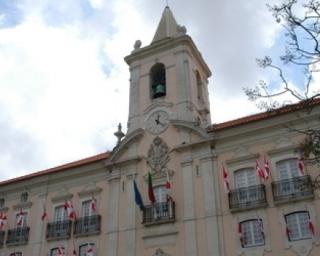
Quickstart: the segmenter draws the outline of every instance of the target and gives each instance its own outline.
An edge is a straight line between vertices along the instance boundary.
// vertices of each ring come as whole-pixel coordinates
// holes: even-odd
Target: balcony
[[[267,206],[266,193],[265,186],[262,184],[258,185],[256,185],[248,187],[240,188],[230,191],[229,196],[229,207],[232,212],[244,210],[254,208],[263,207]]]
[[[175,203],[174,201],[171,201],[167,202],[157,203],[152,205],[146,206],[143,210],[143,218],[142,223],[147,226],[148,225],[152,225],[166,223],[175,221]]]
[[[91,216],[87,216],[82,218],[80,218],[75,221],[74,230],[74,235],[77,236],[81,236],[99,234],[100,232],[101,220],[101,216],[99,215],[95,215]]]
[[[273,197],[276,204],[283,203],[294,200],[298,200],[312,198],[314,197],[311,177],[308,175],[304,175],[306,176],[297,177],[274,182],[272,183],[272,187]]]
[[[28,242],[29,236],[29,232],[30,228],[28,227],[18,227],[20,228],[13,229],[9,229],[8,231],[6,243],[8,246],[13,245],[20,245],[27,244]]]
[[[2,248],[4,244],[5,238],[5,231],[0,231],[0,248]]]
[[[47,224],[46,237],[47,240],[66,239],[70,238],[71,232],[72,222],[69,220],[65,220],[61,221],[53,222]]]

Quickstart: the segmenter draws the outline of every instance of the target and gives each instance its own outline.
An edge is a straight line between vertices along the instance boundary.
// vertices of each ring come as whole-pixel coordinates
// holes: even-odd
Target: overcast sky
[[[129,69],[122,59],[132,51],[135,40],[140,39],[145,47],[152,39],[165,5],[166,0],[0,0],[0,180],[41,170],[86,157],[112,149],[116,140],[113,135],[120,121],[126,128],[128,109]],[[255,58],[281,51],[281,26],[275,23],[265,4],[280,1],[190,0],[173,0],[168,2],[178,23],[187,27],[188,33],[194,40],[213,73],[209,86],[212,118],[214,123],[220,122],[252,114],[258,111],[254,104],[247,101],[242,88],[248,86],[255,86],[259,79],[270,79],[256,65]]]

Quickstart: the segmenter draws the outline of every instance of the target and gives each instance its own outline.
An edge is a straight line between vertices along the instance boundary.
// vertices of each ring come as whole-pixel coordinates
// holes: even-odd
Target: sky
[[[137,39],[142,40],[142,46],[146,46],[151,42],[166,3],[164,0],[0,0],[0,180],[3,180],[56,166],[110,150],[115,146],[116,139],[113,135],[119,122],[125,130],[128,112],[129,70],[123,58],[130,54]],[[248,101],[242,87],[254,87],[260,79],[272,80],[270,73],[262,71],[256,64],[255,59],[271,53],[275,55],[282,51],[283,29],[281,24],[277,24],[265,4],[279,1],[190,0],[170,0],[169,5],[178,23],[185,26],[205,59],[213,74],[209,81],[212,122],[217,123],[259,112],[254,103]]]

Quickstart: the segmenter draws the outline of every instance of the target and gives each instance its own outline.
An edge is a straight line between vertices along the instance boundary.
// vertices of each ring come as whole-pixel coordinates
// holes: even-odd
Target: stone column
[[[183,218],[184,225],[185,247],[185,256],[197,256],[197,250],[196,227],[195,219],[194,200],[193,183],[192,164],[193,160],[192,160],[191,156],[186,156],[181,163],[182,170],[183,192],[184,199],[183,202],[183,213],[184,211]]]
[[[214,167],[214,159],[210,152],[208,155],[204,156],[200,159],[200,163],[203,181],[203,188],[205,211],[206,232],[207,244],[207,255],[210,256],[223,255],[223,251],[222,240],[223,235],[220,231],[219,223],[220,219],[218,214],[220,202],[219,197],[219,190],[218,181],[219,177],[218,172]]]
[[[131,70],[130,86],[129,107],[128,129],[127,134],[128,134],[133,131],[139,127],[139,112],[140,92],[140,67],[139,65],[137,66],[131,67],[130,72]]]
[[[42,245],[44,245],[46,241],[45,240],[46,225],[47,221],[46,220],[42,221],[41,219],[43,212],[43,208],[46,203],[46,201],[47,193],[44,193],[38,196],[38,202],[36,213],[36,218],[34,226],[34,230],[32,231],[34,235],[32,236],[34,237],[33,241],[29,241],[33,244],[32,249],[32,255],[43,255],[42,250]]]
[[[120,170],[114,170],[107,176],[109,189],[108,191],[107,212],[107,228],[106,226],[107,234],[107,247],[105,251],[105,256],[117,256],[118,250],[118,239],[119,227],[118,223],[119,215],[119,207],[120,185]]]
[[[134,199],[133,179],[135,174],[133,174],[127,176],[127,209],[126,207],[127,215],[127,235],[126,233],[127,239],[127,245],[126,243],[127,249],[127,256],[135,256],[136,254],[136,240],[135,242],[136,234],[136,229],[135,231],[136,225],[135,221],[136,215],[136,211]]]

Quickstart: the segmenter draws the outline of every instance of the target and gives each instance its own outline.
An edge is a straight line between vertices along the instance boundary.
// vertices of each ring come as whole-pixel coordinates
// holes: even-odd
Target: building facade
[[[170,9],[166,6],[150,46],[141,47],[141,42],[137,41],[131,54],[125,58],[130,70],[130,90],[128,128],[126,136],[120,130],[114,134],[118,137],[118,143],[112,151],[53,168],[0,183],[0,255],[22,256],[39,255],[159,256],[282,255],[320,255],[319,220],[317,216],[320,212],[319,190],[314,188],[314,180],[319,171],[316,166],[304,166],[296,150],[303,137],[297,130],[319,128],[320,101],[314,101],[312,111],[306,112],[302,103],[285,107],[277,110],[246,117],[219,124],[211,125],[210,106],[208,94],[208,82],[211,72],[190,36],[186,32],[185,27],[178,25]],[[150,181],[152,181],[152,194],[150,190]],[[142,198],[139,202],[138,190]]]

